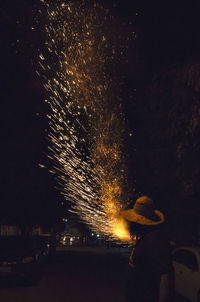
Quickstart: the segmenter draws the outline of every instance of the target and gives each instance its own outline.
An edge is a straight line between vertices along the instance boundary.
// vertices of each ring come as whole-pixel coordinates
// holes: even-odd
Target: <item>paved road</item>
[[[108,252],[104,249],[77,249],[69,248],[66,250],[61,250],[57,251],[56,255],[52,260],[50,264],[42,269],[42,275],[40,280],[34,286],[28,287],[14,283],[7,287],[0,286],[0,302],[6,302],[62,302],[66,301],[75,302],[83,302],[81,301],[94,302],[106,301],[124,302],[124,282],[126,270],[126,265],[127,259],[122,254],[115,251]],[[118,263],[117,268],[114,268],[114,262]]]
[[[1,285],[0,292],[0,302],[71,302],[124,302],[124,291],[127,267],[128,255],[128,250],[89,248],[83,248],[65,247],[63,248],[59,248],[49,264],[43,267],[41,277],[35,285],[29,286],[19,285],[15,283],[9,284],[9,286]],[[179,299],[175,302],[182,302]]]

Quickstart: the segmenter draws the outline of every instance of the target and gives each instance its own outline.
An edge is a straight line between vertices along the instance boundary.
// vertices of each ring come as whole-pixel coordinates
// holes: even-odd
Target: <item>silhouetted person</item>
[[[173,302],[173,271],[170,245],[164,232],[163,228],[163,224],[165,220],[163,213],[155,209],[153,200],[147,196],[143,196],[138,198],[132,209],[122,211],[121,214],[126,220],[130,222],[130,235],[134,242],[134,246],[130,256],[128,278],[126,292],[126,302]]]

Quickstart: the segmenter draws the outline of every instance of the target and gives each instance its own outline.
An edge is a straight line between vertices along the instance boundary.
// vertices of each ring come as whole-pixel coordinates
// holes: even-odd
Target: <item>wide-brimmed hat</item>
[[[147,196],[143,196],[139,198],[138,198],[135,203],[132,209],[129,209],[121,211],[121,215],[127,220],[133,222],[144,225],[157,225],[163,223],[165,219],[163,213],[158,210],[155,209],[155,206],[153,200]]]

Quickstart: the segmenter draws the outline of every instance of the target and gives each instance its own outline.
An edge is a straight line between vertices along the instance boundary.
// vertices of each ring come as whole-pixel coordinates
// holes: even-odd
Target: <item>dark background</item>
[[[129,49],[126,53],[126,61],[122,62],[120,66],[124,73],[125,88],[124,95],[124,108],[128,130],[132,131],[134,135],[125,141],[128,157],[129,176],[130,186],[135,185],[136,191],[132,193],[132,198],[137,197],[140,192],[149,195],[155,200],[156,206],[165,212],[169,223],[169,229],[180,239],[198,241],[200,209],[199,205],[200,189],[199,183],[200,179],[200,143],[199,139],[200,125],[200,100],[199,96],[200,82],[199,78],[200,56],[200,23],[198,2],[192,1],[133,1],[111,1],[99,1],[110,8],[112,14],[121,22],[129,23],[129,31],[133,30],[137,34],[137,39],[131,42]],[[35,0],[16,0],[8,2],[4,0],[0,5],[0,11],[1,55],[0,59],[1,109],[1,200],[0,223],[15,223],[25,225],[43,224],[49,226],[57,226],[61,220],[63,213],[62,198],[55,188],[56,182],[46,169],[41,169],[37,166],[40,162],[48,165],[46,154],[47,150],[46,130],[49,126],[45,115],[48,110],[44,102],[45,94],[35,73],[38,55],[38,49],[45,39],[43,29],[35,25],[35,18],[40,2]],[[31,26],[35,26],[35,30],[31,30]]]

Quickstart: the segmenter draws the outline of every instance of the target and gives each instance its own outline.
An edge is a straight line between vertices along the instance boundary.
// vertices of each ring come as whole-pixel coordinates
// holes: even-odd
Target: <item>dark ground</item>
[[[3,302],[53,302],[60,301],[58,302],[70,301],[74,302],[89,301],[101,301],[108,302],[106,301],[124,302],[124,284],[127,266],[127,253],[120,253],[118,249],[109,250],[109,252],[105,249],[77,248],[69,247],[62,250],[58,250],[49,264],[42,268],[42,276],[35,285],[31,286],[17,285],[16,282],[7,286],[1,286],[0,291],[0,301]]]
[[[68,301],[73,302],[101,302],[99,301],[108,302],[125,302],[124,293],[129,251],[130,250],[116,249],[77,247],[63,247],[58,249],[55,255],[47,265],[43,266],[41,276],[37,283],[31,286],[27,286],[13,282],[1,284],[0,289],[0,302],[64,302]],[[177,297],[175,302],[185,302],[179,297]]]

